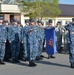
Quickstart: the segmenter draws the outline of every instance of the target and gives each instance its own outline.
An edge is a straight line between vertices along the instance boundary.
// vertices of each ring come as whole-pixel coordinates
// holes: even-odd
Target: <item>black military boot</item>
[[[29,66],[32,67],[36,66],[36,65],[32,59],[30,62],[29,60]]]
[[[29,66],[32,67],[32,61],[29,61]]]
[[[55,58],[55,56],[51,55],[50,58]]]
[[[47,59],[50,59],[50,55],[48,55]]]
[[[74,68],[74,63],[71,63],[71,68]]]
[[[32,65],[35,66],[37,66],[34,61],[32,61]]]
[[[21,62],[17,59],[15,59],[15,63],[19,63]]]
[[[12,58],[11,63],[15,63],[15,59],[13,59]]]
[[[38,57],[37,55],[36,60],[40,60],[39,55]]]
[[[5,65],[5,62],[4,64],[3,60],[0,59],[0,64]]]
[[[23,61],[26,61],[24,62],[28,61],[28,58],[23,58]]]
[[[44,57],[42,54],[40,57]]]

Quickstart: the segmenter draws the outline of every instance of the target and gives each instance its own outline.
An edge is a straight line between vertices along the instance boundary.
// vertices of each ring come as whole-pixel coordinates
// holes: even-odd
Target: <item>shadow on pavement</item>
[[[41,63],[42,64],[55,66],[66,67],[70,67],[70,66],[62,64],[49,62],[50,61],[45,61],[41,60],[43,61],[36,61],[37,63]]]
[[[16,63],[6,62],[9,63],[14,64],[22,66],[28,66],[28,64],[24,62]]]

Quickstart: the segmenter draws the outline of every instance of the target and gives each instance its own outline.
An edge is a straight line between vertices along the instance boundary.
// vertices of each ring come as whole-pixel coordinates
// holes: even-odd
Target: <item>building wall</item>
[[[21,15],[21,23],[24,27],[24,15]]]
[[[18,19],[17,20],[21,21],[21,14],[17,14],[19,13],[15,14],[14,13],[14,18]]]
[[[62,22],[62,25],[65,25],[67,21],[68,22],[71,22],[73,17],[59,17],[55,19],[55,23],[59,22],[58,21]]]
[[[24,27],[25,25],[25,23],[24,23],[26,19],[29,19],[29,17],[23,17],[25,16],[21,14],[21,23]]]
[[[11,13],[13,14],[9,13],[5,13],[1,14],[4,19],[5,20],[9,20],[7,21],[12,22],[14,18],[20,21],[21,21],[21,14],[19,13],[20,14],[16,13],[17,14]],[[11,17],[12,16],[14,17]]]
[[[50,19],[54,20],[53,21],[53,26],[55,26],[59,20],[63,26],[64,24],[65,26],[66,22],[71,22],[73,17],[59,17],[55,18],[51,18],[45,19],[44,17],[42,21],[44,22],[44,26],[46,26],[46,22]]]
[[[3,14],[4,21],[5,20],[9,20],[7,21],[12,22],[13,19],[15,18],[20,21],[21,21],[21,12],[18,6],[19,5],[7,4],[0,4],[0,10],[1,16]]]
[[[20,13],[21,12],[18,6],[18,5],[6,4],[0,4],[0,12],[5,13],[3,12],[7,13],[5,12],[10,13]]]

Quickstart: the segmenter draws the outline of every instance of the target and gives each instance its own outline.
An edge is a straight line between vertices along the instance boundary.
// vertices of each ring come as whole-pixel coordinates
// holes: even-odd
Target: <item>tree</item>
[[[43,19],[41,18],[45,17],[55,17],[59,15],[60,13],[60,11],[58,7],[58,0],[25,0],[27,1],[22,1],[23,6],[23,10],[24,12],[28,12],[30,17],[39,18]]]

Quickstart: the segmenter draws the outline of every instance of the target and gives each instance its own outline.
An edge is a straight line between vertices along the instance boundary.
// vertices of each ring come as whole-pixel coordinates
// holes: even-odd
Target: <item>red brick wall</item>
[[[21,14],[14,14],[14,18],[15,18],[20,21],[21,21]]]
[[[10,23],[10,14],[3,14],[4,16],[4,20],[8,20]]]
[[[11,14],[7,14],[5,14],[7,13],[3,14],[4,20],[8,20],[10,23],[10,16]],[[12,15],[14,15],[14,18],[20,21],[21,21],[21,14],[17,14],[19,13],[16,14],[12,14]]]

